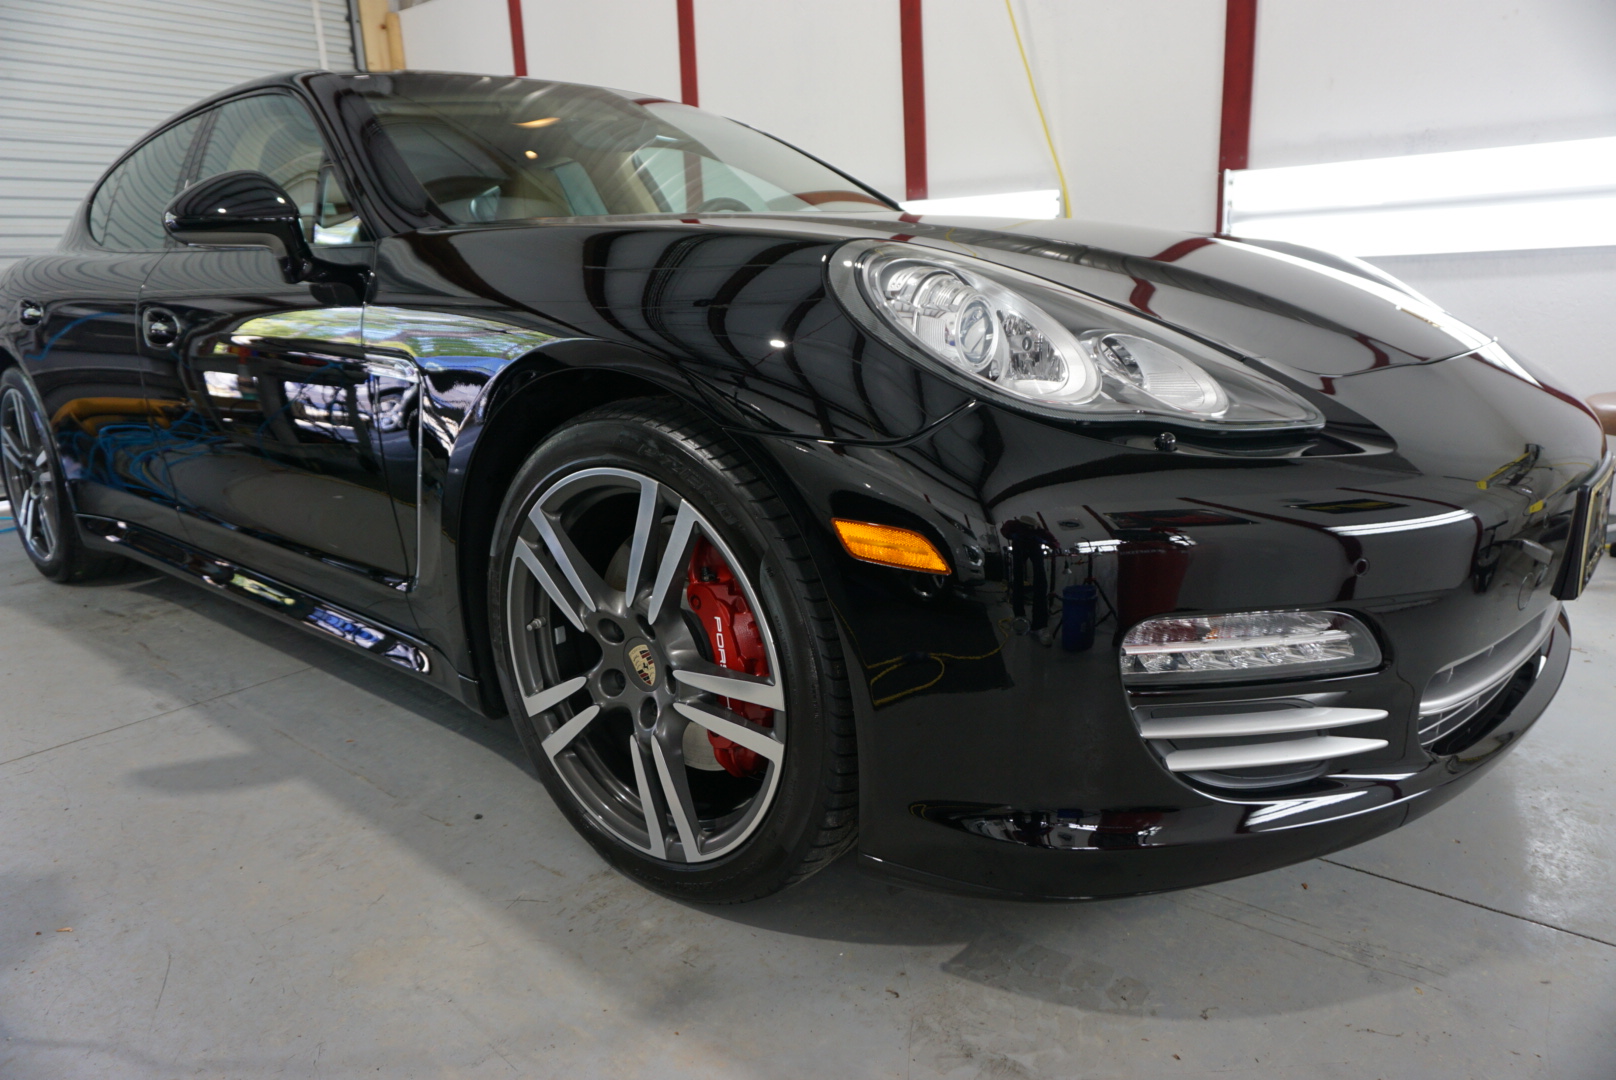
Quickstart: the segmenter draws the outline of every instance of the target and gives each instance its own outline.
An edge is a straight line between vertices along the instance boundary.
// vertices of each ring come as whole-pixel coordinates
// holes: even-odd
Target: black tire
[[[57,447],[34,389],[20,371],[13,366],[0,373],[0,470],[19,540],[29,558],[44,577],[59,583],[77,583],[120,571],[129,564],[123,557],[89,550],[80,537]]]
[[[856,754],[849,687],[831,608],[805,544],[788,509],[729,440],[676,401],[635,399],[589,411],[551,435],[516,473],[498,516],[491,550],[489,620],[503,692],[517,729],[547,789],[571,823],[614,866],[646,886],[684,901],[734,903],[758,898],[806,878],[841,855],[854,841],[857,815]],[[776,668],[746,685],[747,693],[778,693],[783,711],[693,688],[689,681],[721,671],[689,608],[697,581],[728,580],[696,565],[696,558],[717,558],[761,615],[753,639],[769,648]],[[723,719],[766,715],[752,773],[717,773],[702,739]],[[600,576],[571,587],[565,565],[554,554],[562,540],[545,541],[534,516],[550,522],[579,565],[588,564]],[[597,608],[585,596],[583,584],[607,598]]]

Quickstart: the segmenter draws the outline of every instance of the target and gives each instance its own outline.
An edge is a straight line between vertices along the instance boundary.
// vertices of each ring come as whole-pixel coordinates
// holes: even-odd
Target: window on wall
[[[1225,177],[1226,227],[1235,236],[1286,241],[1365,257],[1616,245],[1616,137],[1235,171]]]
[[[180,189],[186,160],[194,138],[201,125],[200,116],[179,123],[154,136],[125,159],[101,184],[90,205],[90,229],[93,240],[107,248],[124,251],[159,250],[168,244],[161,217],[168,204]]]
[[[307,240],[319,244],[346,244],[364,238],[361,222],[328,158],[316,126],[306,107],[286,94],[266,94],[231,101],[215,110],[216,120],[201,159],[198,180],[239,169],[263,173],[282,187],[297,205]]]

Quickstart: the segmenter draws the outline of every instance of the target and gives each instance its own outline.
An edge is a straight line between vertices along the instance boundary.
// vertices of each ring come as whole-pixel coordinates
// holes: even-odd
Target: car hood
[[[1019,270],[1143,314],[1243,357],[1317,393],[1313,400],[1335,419],[1357,428],[1364,419],[1393,438],[1405,459],[1423,472],[1484,478],[1523,458],[1549,453],[1565,466],[1559,484],[1597,464],[1603,443],[1588,407],[1503,350],[1490,336],[1451,316],[1418,292],[1362,261],[1297,246],[1077,220],[1016,221],[889,214],[815,215],[724,215],[700,220],[701,227],[755,231],[763,224],[826,240],[865,238],[887,239],[978,258]]]
[[[1392,442],[1415,470],[1481,481],[1524,455],[1591,466],[1603,448],[1598,425],[1586,407],[1504,352],[1486,337],[1367,264],[1307,249],[1093,222],[932,218],[888,212],[863,214],[717,214],[696,219],[663,215],[456,227],[414,234],[409,259],[389,258],[390,274],[458,265],[499,286],[505,303],[531,309],[579,332],[704,358],[684,373],[712,383],[704,392],[743,400],[776,427],[858,440],[909,437],[960,404],[957,393],[912,393],[912,366],[881,349],[863,353],[853,371],[833,321],[808,316],[825,294],[804,283],[819,273],[829,246],[860,238],[898,241],[1002,264],[1155,319],[1242,357],[1304,391],[1343,435]],[[869,431],[851,420],[865,415],[872,395],[897,410]],[[812,404],[778,401],[757,387],[802,388],[807,384],[816,398]],[[787,351],[770,344],[776,336],[791,336],[798,346]],[[819,352],[808,349],[816,335],[825,339]]]

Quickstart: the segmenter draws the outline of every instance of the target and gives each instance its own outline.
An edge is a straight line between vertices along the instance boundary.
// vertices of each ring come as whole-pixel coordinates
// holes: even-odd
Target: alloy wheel
[[[583,811],[616,839],[644,855],[672,863],[699,864],[735,851],[760,824],[777,791],[786,752],[785,692],[767,607],[737,554],[693,504],[664,482],[625,468],[590,468],[567,476],[544,489],[521,521],[508,568],[507,637],[519,696],[542,737],[541,749]]]
[[[38,562],[47,563],[56,555],[60,541],[57,518],[58,512],[55,478],[42,421],[21,391],[11,386],[0,398],[0,466],[18,532],[28,550]]]

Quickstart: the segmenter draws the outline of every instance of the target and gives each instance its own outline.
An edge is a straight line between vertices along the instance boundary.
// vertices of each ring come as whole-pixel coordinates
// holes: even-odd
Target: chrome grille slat
[[[1253,789],[1291,785],[1319,775],[1335,759],[1382,749],[1389,745],[1386,739],[1340,736],[1334,730],[1384,722],[1390,717],[1385,709],[1348,708],[1322,704],[1318,697],[1307,696],[1146,708],[1136,713],[1140,733],[1168,770],[1212,786],[1236,789]]]
[[[1529,622],[1489,647],[1453,663],[1436,673],[1428,683],[1419,707],[1418,737],[1422,746],[1430,746],[1481,712],[1498,696],[1521,665],[1542,648],[1553,627],[1559,605],[1552,605],[1537,619]]]
[[[1389,715],[1386,710],[1319,707],[1307,708],[1290,708],[1256,712],[1239,712],[1213,715],[1146,719],[1141,724],[1141,734],[1148,739],[1170,739],[1217,738],[1323,730],[1383,720]]]
[[[1325,736],[1307,738],[1238,746],[1214,747],[1174,750],[1163,756],[1166,767],[1173,772],[1211,772],[1323,761],[1384,748],[1388,740]]]
[[[1481,693],[1435,714],[1421,714],[1418,737],[1422,745],[1430,745],[1457,728],[1487,707],[1507,686],[1509,674],[1514,673],[1512,668],[1506,676],[1487,688]]]

